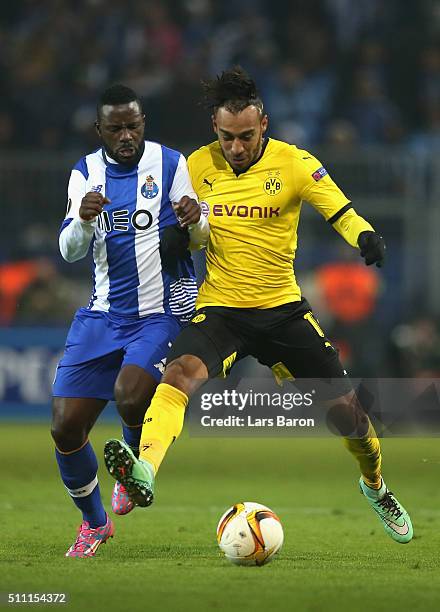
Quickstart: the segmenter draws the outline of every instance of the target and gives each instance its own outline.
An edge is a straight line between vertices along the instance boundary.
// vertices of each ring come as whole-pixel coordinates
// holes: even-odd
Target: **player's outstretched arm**
[[[97,217],[102,211],[105,204],[111,202],[108,198],[99,193],[93,192],[88,192],[82,199],[77,217],[71,219],[71,221],[63,227],[59,237],[59,245],[61,254],[65,260],[71,263],[76,261],[85,257],[87,253],[95,230]]]
[[[297,173],[301,197],[310,203],[352,247],[360,249],[360,254],[365,260],[366,266],[375,263],[379,267],[383,266],[385,251],[385,244],[383,239],[365,219],[356,213],[350,201],[331,178],[319,160],[306,151],[295,151],[297,166]]]
[[[384,240],[364,218],[357,214],[350,204],[347,211],[339,217],[334,219],[328,219],[335,229],[352,247],[359,247],[361,256],[365,259],[366,265],[371,265],[375,263],[377,267],[382,267],[384,262],[386,249]]]

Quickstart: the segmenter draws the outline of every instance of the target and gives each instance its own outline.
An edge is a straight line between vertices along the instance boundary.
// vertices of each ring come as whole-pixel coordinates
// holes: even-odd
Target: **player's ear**
[[[213,130],[216,134],[218,133],[218,129],[215,115],[213,114],[211,117],[212,122]]]
[[[262,130],[263,136],[266,131],[268,127],[268,116],[265,114],[262,119],[261,122],[261,123]]]
[[[95,120],[95,129],[98,135],[101,136],[101,130],[100,125],[97,120],[96,122]]]

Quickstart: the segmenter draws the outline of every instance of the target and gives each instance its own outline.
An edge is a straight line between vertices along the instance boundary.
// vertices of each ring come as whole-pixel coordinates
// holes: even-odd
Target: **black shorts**
[[[325,335],[313,315],[307,300],[304,299],[268,309],[240,308],[213,306],[201,308],[192,319],[190,323],[177,337],[167,357],[168,363],[185,354],[193,355],[199,357],[207,367],[210,377],[225,376],[233,364],[240,359],[249,355],[254,357],[262,364],[271,368],[277,380],[318,379],[322,382],[320,395],[322,399],[332,399],[347,394],[353,387],[339,359],[337,351]]]

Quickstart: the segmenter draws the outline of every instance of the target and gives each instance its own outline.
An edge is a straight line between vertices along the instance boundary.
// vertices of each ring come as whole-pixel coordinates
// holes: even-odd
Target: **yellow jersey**
[[[280,141],[268,139],[262,155],[246,172],[236,175],[224,157],[218,141],[202,147],[188,157],[188,166],[193,186],[210,224],[210,235],[206,253],[207,272],[197,300],[197,308],[205,306],[223,306],[249,308],[269,308],[301,299],[300,289],[296,281],[293,266],[297,244],[297,229],[303,200],[308,200],[328,221],[344,212],[334,227],[355,247],[360,231],[372,230],[371,226],[349,208],[349,200],[333,181],[317,159],[306,151]]]

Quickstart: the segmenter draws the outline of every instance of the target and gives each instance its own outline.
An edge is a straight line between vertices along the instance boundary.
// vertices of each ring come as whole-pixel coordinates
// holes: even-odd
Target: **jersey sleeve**
[[[350,202],[341,189],[337,186],[319,160],[306,151],[299,151],[299,157],[295,171],[297,175],[298,185],[298,189],[300,197],[310,203],[327,221],[341,210],[345,206]]]
[[[298,168],[298,188],[300,197],[310,203],[334,228],[351,246],[358,247],[357,241],[361,231],[374,231],[371,225],[354,210],[350,201],[332,179],[319,160],[306,151],[299,151]]]
[[[181,154],[178,165],[170,193],[170,201],[177,202],[185,195],[198,201],[197,195],[193,188],[189,170],[187,163],[183,155]],[[209,223],[206,217],[202,214],[198,223],[188,226],[190,241],[189,248],[193,251],[206,247],[209,235]]]
[[[71,173],[68,186],[68,201],[66,214],[60,230],[59,239],[59,246],[61,254],[66,261],[73,262],[85,257],[88,251],[96,226],[96,219],[90,222],[83,221],[79,216],[79,211],[82,199],[86,193],[86,179],[82,172],[75,167]]]
[[[353,247],[358,248],[358,239],[361,232],[366,231],[374,231],[374,229],[369,222],[365,220],[362,216],[358,215],[356,211],[352,208],[351,208],[345,212],[337,219],[332,224],[334,229]]]
[[[188,169],[191,182],[195,191],[198,197],[200,185],[199,186],[201,172],[200,171],[201,164],[197,162],[198,158],[200,162],[200,157],[199,150],[194,151],[188,158]]]
[[[80,171],[74,168],[71,173],[68,185],[68,201],[65,219],[79,218],[79,210],[82,200],[86,193],[86,179]]]
[[[178,202],[184,195],[197,200],[197,196],[193,188],[190,177],[186,160],[184,156],[180,155],[178,164],[169,194],[171,202]]]
[[[208,243],[210,228],[208,220],[206,216],[202,213],[199,222],[188,227],[190,239],[190,251],[199,250],[206,247]]]

